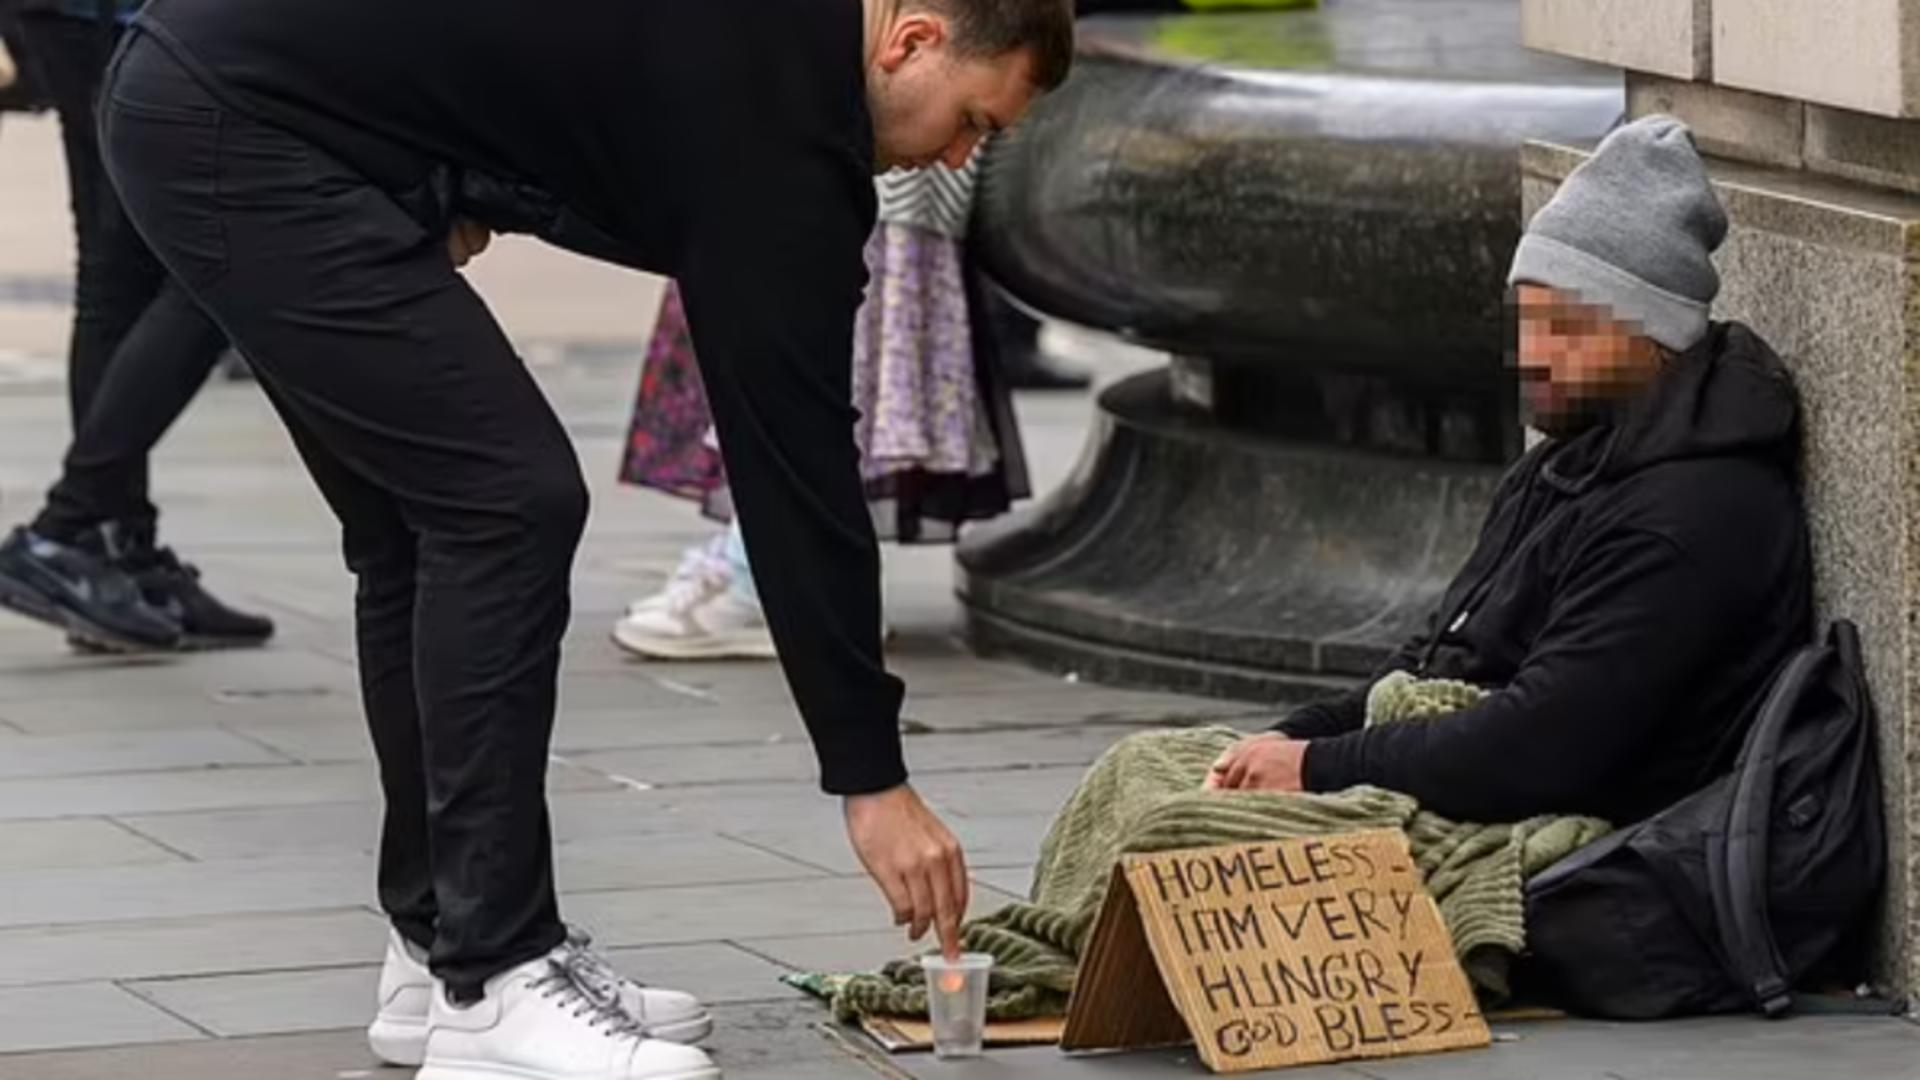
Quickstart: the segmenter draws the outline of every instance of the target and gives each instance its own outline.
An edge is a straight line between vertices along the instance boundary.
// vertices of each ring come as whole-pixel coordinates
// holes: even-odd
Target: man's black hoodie
[[[1656,381],[1611,423],[1536,447],[1504,478],[1472,556],[1447,590],[1426,634],[1406,644],[1383,669],[1468,681],[1494,691],[1481,704],[1439,721],[1363,728],[1365,691],[1296,711],[1277,730],[1311,742],[1304,762],[1306,790],[1322,793],[1366,783],[1410,794],[1432,811],[1458,819],[1501,823],[1549,813],[1591,814],[1622,824],[1640,820],[1695,790],[1731,765],[1770,676],[1811,631],[1810,551],[1797,487],[1798,407],[1790,377],[1767,345],[1741,324],[1722,324],[1695,348],[1671,361]]]

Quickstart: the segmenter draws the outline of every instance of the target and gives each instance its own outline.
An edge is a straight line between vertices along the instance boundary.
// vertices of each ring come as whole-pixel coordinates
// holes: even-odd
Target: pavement
[[[384,934],[371,891],[377,791],[356,697],[350,622],[351,593],[330,519],[257,391],[246,383],[215,382],[165,442],[154,468],[166,535],[225,597],[271,612],[283,629],[267,650],[140,661],[74,657],[43,627],[0,616],[0,1080],[344,1080],[405,1075],[377,1067],[362,1041]],[[659,283],[508,240],[483,258],[473,274],[574,434],[596,503],[578,568],[551,777],[564,908],[634,973],[699,993],[716,1006],[721,1028],[711,1044],[733,1080],[1088,1078],[1110,1080],[1202,1074],[1190,1051],[1068,1060],[1049,1048],[995,1053],[970,1063],[885,1055],[776,980],[787,969],[862,968],[911,952],[847,850],[834,802],[818,794],[804,736],[773,665],[636,664],[620,656],[605,634],[627,600],[650,589],[708,529],[685,503],[621,488],[611,479]],[[908,751],[922,788],[968,844],[982,912],[1022,893],[1046,822],[1087,764],[1116,739],[1145,727],[1204,719],[1254,725],[1261,711],[1241,704],[1103,689],[972,657],[954,643],[949,551],[889,549],[886,598],[897,636],[890,663],[908,681]],[[1571,1080],[1786,1080],[1838,1072],[1867,1077],[1920,1077],[1920,1030],[1901,1020],[1728,1020],[1635,1026],[1563,1022],[1504,1027],[1494,1049],[1413,1060],[1295,1071],[1300,1080],[1504,1078]],[[0,136],[0,521],[30,514],[68,435],[60,374],[71,263],[53,124],[7,117]],[[1019,403],[1041,485],[1069,470],[1087,425],[1089,398],[1054,394]],[[1064,338],[1110,377],[1144,359],[1083,337]]]

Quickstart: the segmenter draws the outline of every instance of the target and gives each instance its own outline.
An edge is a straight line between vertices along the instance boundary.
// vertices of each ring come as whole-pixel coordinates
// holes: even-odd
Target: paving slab
[[[271,648],[265,650],[203,653],[191,656],[135,659],[78,657],[54,652],[43,658],[11,661],[0,667],[0,715],[20,724],[21,702],[117,697],[129,714],[141,712],[140,704],[157,696],[182,695],[240,696],[316,690],[353,690],[356,678],[349,664],[310,650]],[[39,733],[62,733],[57,728]]]
[[[891,926],[891,918],[878,891],[865,879],[835,878],[808,882],[799,887],[788,883],[759,883],[578,894],[568,899],[566,916],[592,930],[603,944],[610,946],[657,944],[879,930]]]
[[[723,703],[676,692],[667,704],[649,707],[590,707],[568,703],[557,718],[553,750],[568,758],[624,749],[767,743],[786,746],[785,755],[806,754],[805,730],[790,702]],[[909,704],[908,724],[942,733],[1041,728],[1060,733],[1056,738],[1108,744],[1136,731],[1217,711],[1244,716],[1246,707],[1225,703],[1189,703],[1182,709],[1169,704],[1186,700],[1155,695],[1123,694],[1088,688],[1067,688],[1038,700],[1020,696],[946,699],[917,711]],[[208,722],[271,747],[299,761],[320,764],[370,761],[371,751],[357,698],[334,694],[297,694],[246,702],[219,702],[223,707],[206,714]],[[28,718],[35,728],[52,721]],[[918,739],[908,749],[919,753]]]
[[[364,855],[306,855],[196,863],[182,862],[136,866],[27,871],[8,875],[5,892],[0,892],[0,927],[109,922],[146,918],[168,918],[349,907],[373,900],[375,862]]]
[[[799,861],[713,833],[664,833],[634,837],[602,837],[558,842],[555,850],[556,872],[563,892],[576,892],[771,881],[790,882],[828,877],[827,873]]]
[[[243,720],[248,709],[264,711],[292,701],[306,708],[322,705],[344,716],[360,716],[359,691],[347,685],[327,686],[306,684],[277,686],[222,692],[202,687],[151,687],[140,693],[89,697],[60,696],[54,692],[59,687],[43,686],[36,697],[0,702],[0,718],[13,728],[30,734],[59,735],[90,732],[191,729],[226,725],[226,721]],[[84,675],[73,680],[84,686]]]
[[[0,930],[0,985],[46,984],[110,979],[120,980],[360,965],[380,962],[386,939],[386,921],[364,907],[345,909],[171,919],[143,919],[100,924],[72,924]]]
[[[565,756],[610,750],[697,745],[728,745],[778,742],[805,745],[806,733],[802,721],[790,703],[748,705],[700,700],[682,696],[673,706],[645,709],[568,707],[557,720],[553,750]]]
[[[159,732],[121,732],[68,735],[25,735],[0,738],[0,779],[94,775],[129,772],[208,769],[234,766],[288,764],[290,759],[255,742],[226,731],[185,729]]]
[[[263,746],[291,761],[302,764],[370,764],[375,760],[371,740],[358,700],[350,702],[342,700],[315,707],[312,718],[288,719],[259,719],[238,710],[221,710],[234,715],[213,717],[226,730]]]
[[[1920,1077],[1920,1028],[1905,1020],[1810,1018],[1774,1023],[1748,1017],[1652,1024],[1620,1025],[1570,1021],[1498,1027],[1502,1035],[1518,1038],[1482,1050],[1325,1066],[1272,1073],[1293,1080],[1725,1080],[1799,1080],[1836,1073],[1900,1080]],[[976,1062],[942,1062],[926,1056],[892,1058],[890,1062],[918,1080],[991,1080],[1038,1077],[1096,1080],[1210,1075],[1190,1049],[1128,1054],[1066,1056],[1051,1048],[991,1051]]]
[[[804,1074],[811,1069],[814,1075],[872,1080],[878,1070],[862,1061],[882,1062],[885,1056],[866,1043],[821,1033],[829,1019],[825,1005],[797,996],[783,1001],[719,1007],[714,1014],[718,1028],[708,1047],[731,1080],[743,1077],[766,1080]]]
[[[710,1005],[717,1005],[792,1000],[798,993],[778,981],[785,968],[745,948],[729,943],[701,943],[697,944],[614,949],[606,953],[617,969],[650,985],[670,987],[691,993]]]
[[[376,965],[138,981],[122,984],[130,992],[220,1038],[348,1029],[366,1025],[376,1004],[380,968]]]
[[[328,802],[278,806],[251,806],[211,810],[121,815],[115,819],[139,834],[194,859],[212,861],[281,854],[342,853],[373,854],[377,848],[382,809],[371,797],[351,802]]]
[[[206,1034],[112,983],[81,983],[62,986],[0,989],[0,1054],[78,1047],[152,1043],[206,1038]],[[12,1065],[0,1065],[0,1075],[11,1075]],[[17,1074],[24,1080],[30,1080],[32,1074],[23,1071]]]
[[[892,929],[838,934],[782,936],[741,939],[738,943],[740,947],[767,958],[787,970],[813,972],[843,972],[876,970],[887,962],[918,954],[922,947],[910,941],[902,929]]]
[[[913,1080],[1049,1080],[1139,1080],[1143,1078],[1200,1077],[1213,1076],[1190,1048],[1139,1053],[1066,1056],[1053,1047],[992,1050],[978,1060],[941,1060],[926,1052],[889,1056],[888,1063]],[[1332,1065],[1242,1075],[1274,1076],[1286,1080],[1364,1080],[1364,1075],[1343,1066]],[[1534,1080],[1558,1080],[1543,1074]]]
[[[627,670],[615,672],[569,672],[562,685],[560,707],[563,712],[575,709],[620,709],[638,712],[649,709],[683,707],[700,704],[786,703],[785,694],[772,692],[780,677],[773,670],[744,684],[762,688],[754,698],[742,693],[738,698],[731,687],[724,697],[695,681],[685,681],[649,670],[649,665],[634,664]]]
[[[966,848],[968,866],[975,871],[1032,866],[1050,822],[1050,816],[954,817],[947,823]],[[842,830],[830,822],[812,820],[802,823],[775,822],[726,829],[726,835],[779,852],[842,875],[861,874],[861,867]]]
[[[147,864],[179,861],[183,856],[104,818],[73,818],[56,820],[0,822],[0,875],[35,870]]]
[[[1355,1065],[1355,1070],[1375,1080],[1517,1080],[1545,1077],[1555,1080],[1690,1080],[1722,1077],[1743,1080],[1802,1080],[1835,1072],[1887,1079],[1920,1077],[1920,1028],[1907,1020],[1808,1017],[1774,1023],[1747,1016],[1638,1025],[1568,1022],[1513,1025],[1505,1029],[1518,1038],[1487,1050]]]
[[[133,816],[142,814],[351,801],[373,801],[379,797],[376,772],[365,764],[345,765],[283,765],[0,781],[0,820],[27,820],[90,815]],[[549,771],[549,789],[563,791],[612,787],[603,776],[562,768]]]
[[[839,800],[823,794],[813,782],[772,781],[742,785],[712,785],[623,791],[618,798],[606,801],[619,804],[625,820],[579,823],[585,835],[596,829],[629,833],[642,826],[655,831],[717,831],[732,834],[769,822],[827,836],[844,837],[844,821]]]
[[[26,871],[9,875],[5,893],[0,895],[0,927],[298,910],[372,903],[376,861],[367,853],[323,852],[163,864]],[[717,835],[683,833],[645,837],[601,838],[560,844],[555,853],[561,888],[569,893],[747,882],[789,882],[827,877],[823,871]]]
[[[0,1075],[21,1080],[269,1080],[401,1080],[409,1074],[381,1070],[367,1047],[363,1030],[343,1030],[324,1033],[244,1039],[208,1039],[190,1043],[20,1055],[0,1060]]]
[[[382,809],[372,797],[360,801],[267,806],[120,816],[116,820],[159,843],[197,859],[214,860],[277,854],[375,852]],[[564,845],[579,840],[693,832],[697,827],[645,801],[642,794],[623,789],[596,789],[583,791],[554,791],[549,800],[556,840]],[[370,766],[356,766],[367,773],[371,784]],[[827,801],[813,794],[808,801]]]
[[[618,674],[581,673],[570,680],[563,698],[571,704],[595,708],[627,700],[618,696],[625,676],[640,676],[692,699],[714,701],[736,705],[786,705],[792,698],[776,664],[760,661],[701,662],[635,662]],[[888,650],[888,667],[906,682],[911,700],[984,695],[1074,693],[1080,688],[1049,675],[1011,664],[981,662],[964,658],[943,636],[937,640],[937,652],[930,655],[908,650],[898,639]]]
[[[563,709],[557,720],[552,751],[566,759],[599,751],[641,747],[681,747],[693,745],[749,745],[770,741],[804,744],[804,728],[790,706],[721,707],[713,703],[676,696],[671,706],[643,708]],[[357,702],[314,709],[308,717],[285,708],[273,716],[223,718],[223,726],[298,760],[312,763],[371,762],[372,749]]]

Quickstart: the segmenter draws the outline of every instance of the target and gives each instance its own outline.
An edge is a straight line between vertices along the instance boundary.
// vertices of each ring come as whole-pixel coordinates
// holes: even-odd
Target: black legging
[[[74,435],[61,474],[33,528],[41,534],[66,541],[102,521],[115,520],[150,528],[158,514],[148,497],[148,455],[204,383],[226,340],[164,271],[128,219],[103,169],[95,122],[95,102],[117,31],[90,20],[49,12],[31,12],[24,25],[61,123],[78,251],[74,318],[69,355],[69,386]]]

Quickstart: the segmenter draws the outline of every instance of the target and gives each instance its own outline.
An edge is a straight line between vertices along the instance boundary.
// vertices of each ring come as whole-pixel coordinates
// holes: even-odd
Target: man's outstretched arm
[[[871,181],[822,153],[819,159],[782,163],[777,193],[760,187],[765,169],[739,170],[748,188],[730,194],[724,183],[708,195],[689,233],[688,252],[679,279],[754,577],[790,687],[813,740],[826,791],[847,797],[848,832],[862,861],[916,937],[935,924],[948,951],[956,951],[969,889],[961,850],[949,831],[908,786],[898,725],[904,688],[883,667],[878,549],[862,490],[851,400],[852,332],[866,279],[863,251],[870,225]]]

